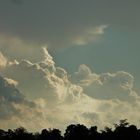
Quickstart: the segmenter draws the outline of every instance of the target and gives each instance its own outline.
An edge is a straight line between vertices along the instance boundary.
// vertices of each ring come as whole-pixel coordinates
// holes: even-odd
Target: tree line
[[[34,133],[28,132],[25,128],[21,127],[18,128],[13,130],[9,129],[7,131],[0,129],[0,140],[107,140],[140,140],[140,129],[139,129],[134,125],[128,123],[127,120],[119,120],[121,121],[117,124],[114,124],[114,129],[113,129],[109,127],[105,127],[104,130],[102,130],[98,131],[97,126],[92,126],[89,128],[81,124],[72,124],[67,127],[65,131],[64,135],[62,135],[60,130],[58,129],[43,129],[40,133],[38,132]]]

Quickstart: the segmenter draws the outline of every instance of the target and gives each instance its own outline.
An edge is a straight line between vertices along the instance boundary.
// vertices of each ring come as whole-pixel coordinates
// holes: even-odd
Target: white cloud
[[[15,86],[15,88],[18,84],[18,82],[12,79],[4,77],[5,80],[11,85]]]
[[[18,81],[18,88],[24,93],[31,99],[41,98],[40,97],[47,99],[48,104],[54,103],[52,101],[58,102],[62,102],[66,100],[72,101],[73,99],[75,100],[78,98],[77,97],[81,96],[82,92],[82,88],[79,86],[72,84],[68,79],[67,72],[63,69],[59,67],[55,67],[54,62],[52,58],[48,53],[46,49],[42,49],[45,51],[44,54],[44,60],[40,61],[42,62],[35,63],[31,63],[31,62],[27,60],[23,60],[19,62],[14,63],[10,63],[3,71],[1,71],[4,76],[7,76]]]
[[[1,52],[0,53],[0,68],[1,68],[5,67],[7,63],[7,59],[5,58]]]
[[[82,87],[83,87],[85,93],[91,97],[98,99],[117,99],[130,102],[130,101],[134,102],[138,96],[135,92],[133,88],[134,78],[131,74],[128,73],[123,71],[119,71],[114,73],[104,73],[100,74],[92,73],[90,69],[85,65],[81,65],[79,68],[78,72],[77,72],[72,76],[72,80],[77,84]]]
[[[83,64],[79,66],[78,71],[74,73],[71,77],[71,80],[75,83],[83,87],[87,87],[88,86],[94,82],[96,82],[100,83],[99,76],[98,74],[94,73],[93,74],[89,67],[84,64]]]
[[[44,56],[44,60],[45,64],[46,64],[50,67],[54,67],[55,63],[53,60],[52,56],[49,54],[47,48],[43,47]]]
[[[88,67],[84,64],[79,67],[79,70],[72,75],[68,75],[68,74],[63,68],[57,67],[52,57],[48,52],[47,49],[44,49],[44,58],[42,61],[34,63],[27,60],[16,61],[12,62],[8,62],[4,69],[1,69],[1,72],[4,77],[1,81],[6,81],[10,87],[7,92],[7,87],[3,88],[3,85],[0,84],[1,105],[0,108],[3,113],[2,114],[6,116],[10,116],[6,113],[10,113],[14,116],[11,118],[7,118],[8,125],[4,126],[4,121],[0,121],[3,127],[6,127],[14,126],[14,122],[16,119],[16,126],[22,125],[28,128],[32,128],[33,127],[37,129],[47,127],[57,127],[63,129],[67,125],[71,123],[83,123],[88,126],[93,125],[97,125],[101,128],[106,125],[110,125],[112,123],[121,119],[127,118],[129,120],[140,125],[139,119],[140,115],[139,111],[140,103],[139,105],[140,98],[137,94],[133,87],[134,77],[130,74],[126,72],[122,71],[111,73],[106,73],[98,74],[94,72]],[[7,110],[14,110],[11,112],[3,112]],[[21,90],[25,95],[21,94]],[[10,104],[6,102],[10,100]],[[21,115],[24,114],[24,117]],[[18,83],[17,85],[16,80]]]
[[[78,34],[75,36],[74,37],[72,41],[73,44],[80,45],[85,45],[89,43],[94,43],[92,42],[97,41],[100,36],[104,34],[105,30],[108,26],[106,25],[100,25],[102,26],[92,27],[85,30],[79,34]]]

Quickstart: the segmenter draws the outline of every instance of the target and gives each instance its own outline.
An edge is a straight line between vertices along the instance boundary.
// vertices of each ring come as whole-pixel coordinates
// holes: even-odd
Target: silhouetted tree
[[[100,138],[100,135],[98,131],[97,130],[97,126],[92,126],[89,130],[89,140],[95,140]]]
[[[78,124],[76,125],[70,125],[68,126],[64,135],[65,140],[70,140],[77,139],[80,140],[78,139],[86,140],[88,137],[88,131],[87,127],[83,125]]]
[[[137,130],[136,126],[132,125],[129,125],[129,124],[126,119],[124,120],[120,120],[119,124],[115,124],[115,130],[114,131],[115,139],[119,139],[122,140],[127,139],[132,140],[136,139],[137,135],[136,137],[137,133],[136,135],[137,131]]]
[[[0,140],[5,140],[6,136],[6,131],[5,131],[1,129],[0,130]]]
[[[22,127],[18,127],[20,128],[15,129],[13,133],[13,139],[16,140],[20,140],[18,139],[23,140],[28,140],[32,139],[33,135],[32,137],[32,133],[26,132],[28,131],[24,128]]]
[[[51,131],[50,129],[49,136],[50,134],[50,139],[53,140],[62,140],[61,131],[58,129],[52,129]]]
[[[49,131],[47,129],[43,129],[41,133],[40,138],[41,140],[45,140],[49,139]]]
[[[29,133],[25,128],[21,127],[18,128],[13,130],[9,129],[7,131],[0,129],[0,140],[64,140],[62,139],[67,140],[140,140],[140,129],[136,129],[138,128],[134,125],[130,125],[127,121],[128,120],[120,120],[119,124],[115,124],[115,128],[113,131],[112,128],[106,127],[102,130],[99,132],[97,130],[97,126],[93,126],[88,129],[86,126],[78,124],[76,125],[72,124],[67,127],[63,137],[61,134],[61,131],[58,129],[43,129],[40,134],[39,132],[32,134],[34,133]]]
[[[101,139],[114,140],[114,134],[112,130],[112,128],[106,127],[105,126],[105,130],[101,130],[102,134],[101,132]]]

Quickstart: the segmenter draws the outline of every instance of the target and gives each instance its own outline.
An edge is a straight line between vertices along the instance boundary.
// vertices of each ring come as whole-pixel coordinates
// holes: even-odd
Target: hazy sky
[[[140,66],[139,62],[140,58],[139,51],[140,53],[140,1],[138,0],[0,0],[0,78],[0,128],[16,127],[22,125],[31,129],[38,129],[44,127],[57,127],[62,128],[71,123],[83,123],[87,125],[97,124],[102,127],[122,118],[127,118],[132,122],[140,126],[140,115],[139,111],[140,106],[139,102],[140,98],[140,76],[139,72]],[[34,121],[39,121],[35,125]],[[34,119],[33,123],[30,121]]]

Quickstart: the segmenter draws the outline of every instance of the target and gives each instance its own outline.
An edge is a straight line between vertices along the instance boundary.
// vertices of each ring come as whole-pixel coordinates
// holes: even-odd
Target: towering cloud
[[[134,78],[132,75],[126,72],[122,71],[118,71],[115,73],[103,73],[99,75],[100,74],[92,73],[91,70],[85,65],[81,65],[79,68],[78,72],[75,72],[75,73],[72,77],[73,82],[83,87],[85,93],[94,98],[101,99],[117,99],[130,102],[130,101],[134,102],[138,97],[133,88]]]
[[[16,126],[21,125],[31,128],[33,125],[35,129],[39,128],[48,127],[58,127],[62,129],[67,125],[71,123],[83,123],[87,125],[96,124],[102,126],[109,125],[113,122],[126,118],[134,123],[140,124],[139,120],[140,114],[138,111],[140,106],[139,102],[140,98],[136,92],[133,87],[134,77],[130,74],[126,72],[122,71],[118,71],[114,73],[104,73],[98,74],[94,72],[88,67],[85,65],[80,65],[78,71],[71,75],[66,72],[63,68],[57,67],[52,57],[48,52],[46,48],[43,47],[44,59],[38,62],[33,63],[28,60],[14,61],[9,61],[5,63],[5,67],[0,69],[1,74],[0,81],[0,111],[1,109],[0,122],[3,127],[13,127],[15,126],[14,122],[16,121]],[[5,122],[8,122],[7,126],[4,126]],[[2,59],[6,57],[3,56]]]

